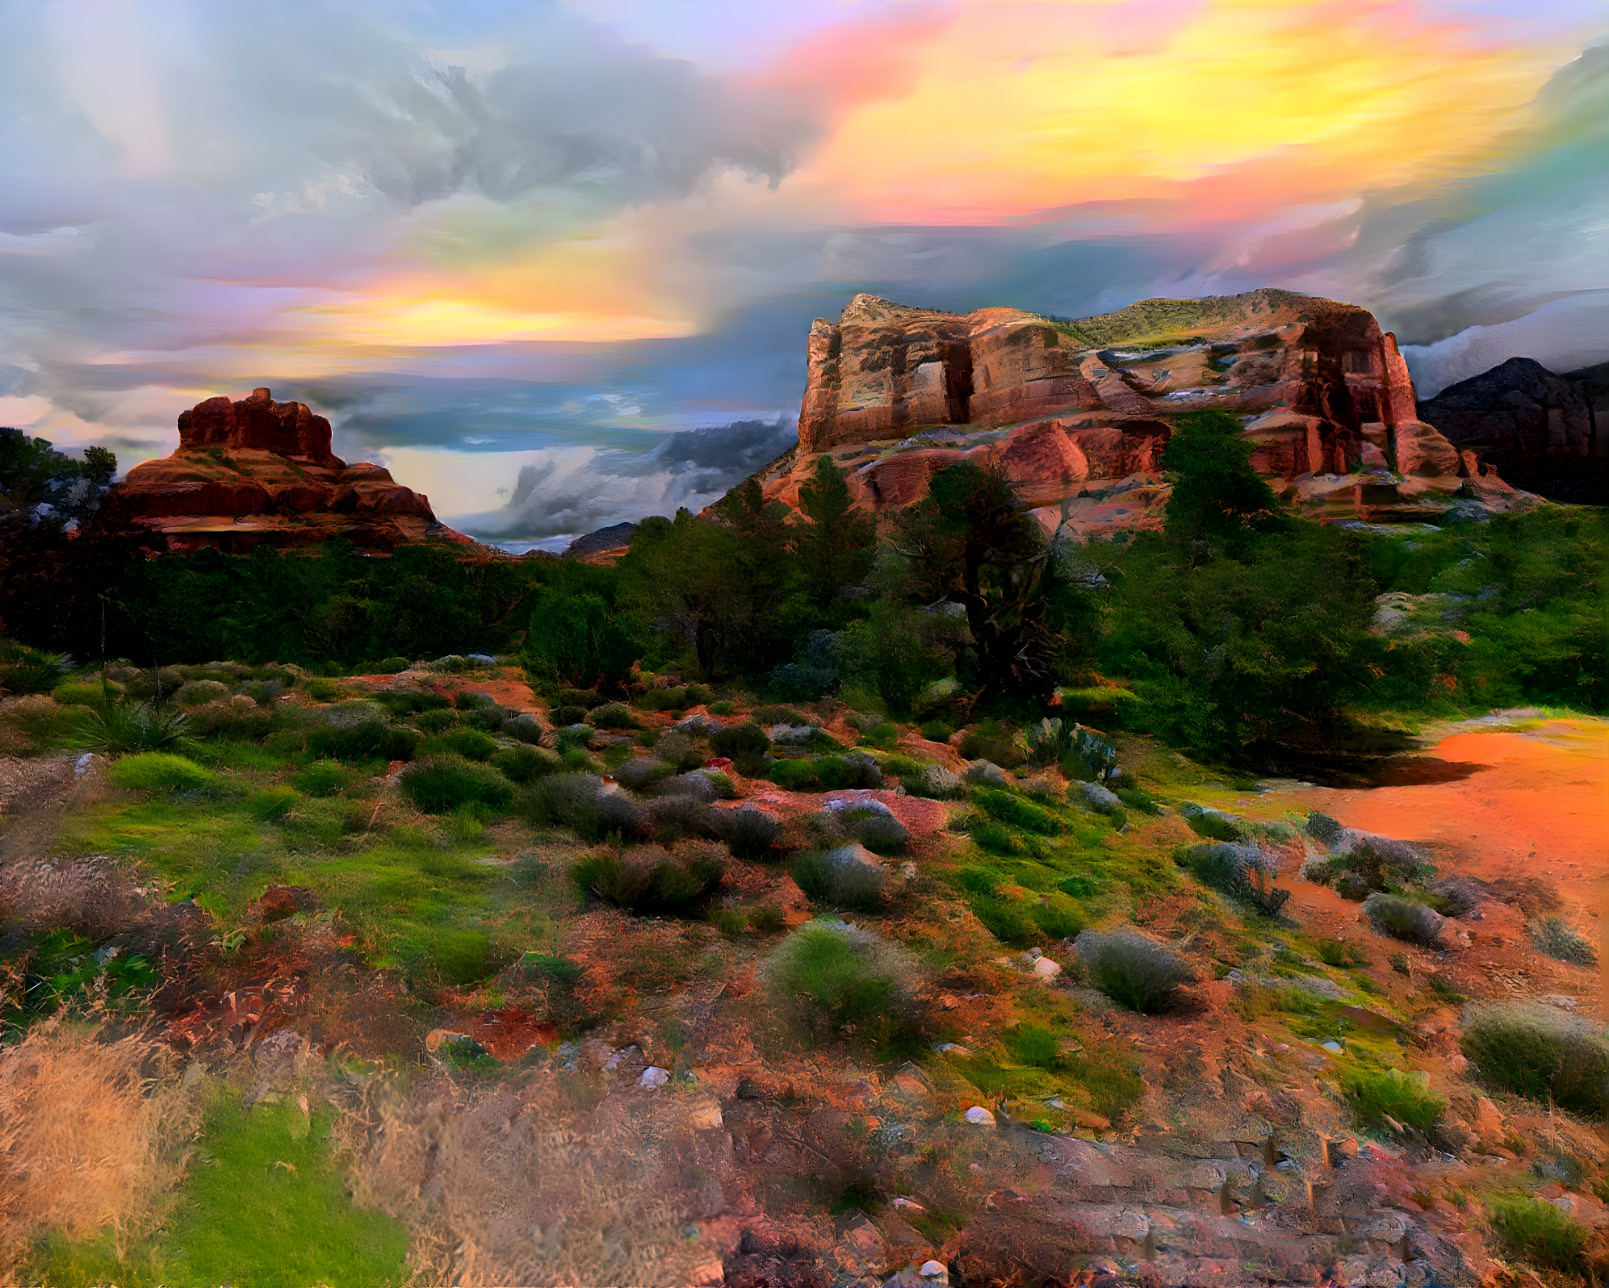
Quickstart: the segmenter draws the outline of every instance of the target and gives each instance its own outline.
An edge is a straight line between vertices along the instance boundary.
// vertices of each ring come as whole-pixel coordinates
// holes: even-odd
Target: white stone
[[[650,1066],[643,1071],[638,1080],[639,1086],[649,1090],[660,1088],[668,1083],[671,1075],[667,1070],[654,1066]]]
[[[1034,964],[1033,973],[1042,979],[1051,979],[1061,974],[1063,970],[1061,964],[1048,957],[1041,957]]]
[[[995,1117],[991,1111],[981,1106],[971,1106],[965,1113],[965,1122],[976,1125],[994,1125]]]

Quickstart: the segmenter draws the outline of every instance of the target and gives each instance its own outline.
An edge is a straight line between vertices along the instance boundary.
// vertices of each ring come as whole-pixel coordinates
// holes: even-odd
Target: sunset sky
[[[1224,294],[1270,284],[1372,307],[1405,343],[1422,394],[1521,353],[1561,370],[1609,358],[1609,0],[439,0],[259,0],[53,0],[0,6],[0,420],[70,447],[106,442],[126,465],[173,449],[177,413],[204,397],[265,384],[331,415],[342,455],[385,462],[451,522],[514,547],[557,543],[594,525],[704,502],[788,442],[802,389],[807,326],[862,290],[952,310],[999,303],[1078,317],[1156,295]],[[704,441],[668,432],[777,419]]]

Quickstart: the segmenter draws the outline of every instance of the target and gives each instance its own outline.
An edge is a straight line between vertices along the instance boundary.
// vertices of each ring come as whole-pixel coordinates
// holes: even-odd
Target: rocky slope
[[[1560,500],[1584,501],[1609,499],[1609,421],[1600,433],[1600,406],[1609,409],[1604,396],[1609,390],[1609,364],[1566,375],[1556,374],[1532,358],[1515,357],[1481,374],[1454,385],[1418,405],[1420,416],[1432,423],[1459,449],[1476,451],[1514,484]]]
[[[768,495],[792,503],[820,453],[829,452],[849,471],[856,495],[875,511],[917,500],[934,470],[964,457],[998,460],[1045,523],[1094,532],[1156,525],[1168,490],[1158,468],[1173,418],[1190,411],[1223,410],[1242,418],[1256,465],[1292,505],[1316,516],[1384,521],[1436,518],[1461,502],[1500,509],[1529,503],[1485,465],[1418,418],[1412,381],[1394,340],[1365,308],[1267,288],[1234,297],[1143,301],[1112,314],[1069,322],[1002,307],[957,314],[907,307],[868,295],[855,296],[836,324],[818,318],[809,335],[809,375],[800,413],[799,448],[760,476]]]
[[[311,545],[339,535],[359,547],[380,550],[416,542],[474,543],[436,520],[426,497],[396,483],[386,469],[371,463],[348,464],[332,454],[330,422],[300,402],[275,402],[266,388],[258,388],[247,398],[236,402],[223,395],[208,399],[178,416],[179,448],[170,456],[136,465],[122,482],[114,485],[98,519],[101,526],[141,526],[165,537],[170,550],[183,551],[208,546],[239,552],[265,542],[279,546]]]

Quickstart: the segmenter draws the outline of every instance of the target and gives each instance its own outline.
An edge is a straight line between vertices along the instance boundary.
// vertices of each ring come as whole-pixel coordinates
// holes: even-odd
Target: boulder
[[[999,766],[987,760],[970,761],[963,777],[969,783],[1003,788],[1008,782],[1006,772]]]
[[[1088,810],[1099,813],[1108,813],[1121,807],[1121,801],[1112,791],[1096,783],[1090,782],[1083,782],[1075,785],[1069,793],[1075,803]]]

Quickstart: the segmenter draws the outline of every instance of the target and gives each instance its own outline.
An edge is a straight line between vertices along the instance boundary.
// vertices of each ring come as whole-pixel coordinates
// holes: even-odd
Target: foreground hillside
[[[745,691],[637,671],[614,698],[543,682],[492,658],[445,658],[379,674],[314,678],[290,666],[109,667],[0,704],[0,907],[7,960],[0,1073],[0,1246],[14,1280],[47,1283],[884,1283],[1522,1283],[1603,1271],[1609,1190],[1604,1090],[1609,1060],[1596,986],[1605,724],[1526,711],[1460,725],[1430,753],[1384,762],[1346,788],[1235,777],[1133,734],[1109,738],[1071,719],[900,723],[867,696],[764,707]]]

